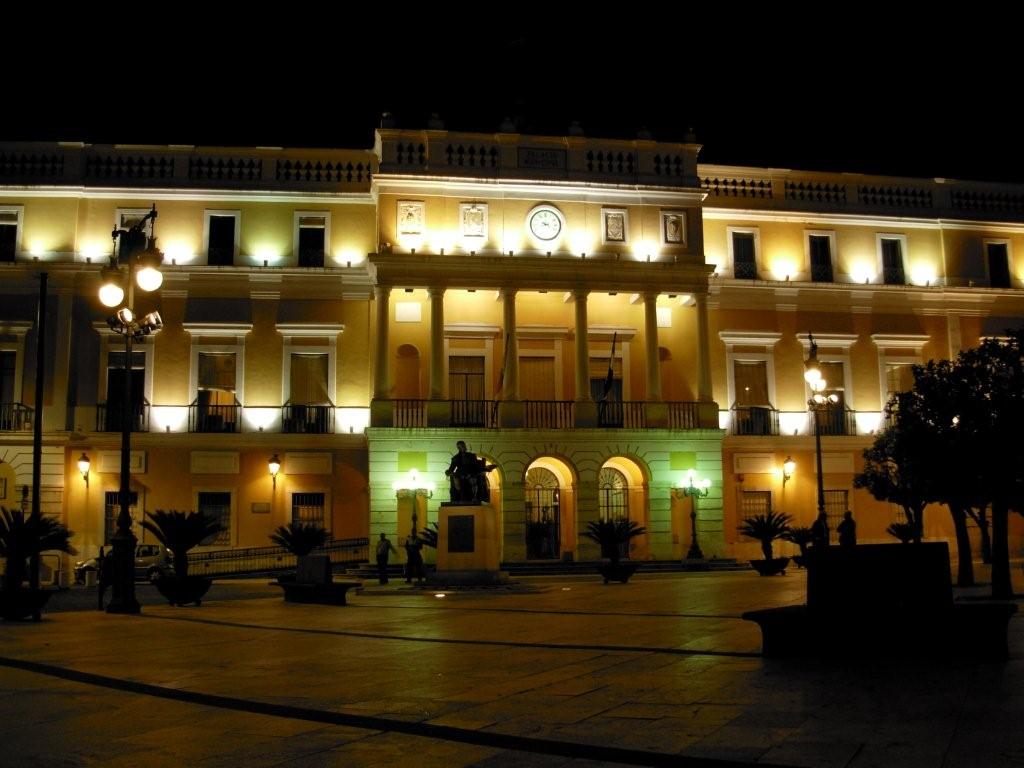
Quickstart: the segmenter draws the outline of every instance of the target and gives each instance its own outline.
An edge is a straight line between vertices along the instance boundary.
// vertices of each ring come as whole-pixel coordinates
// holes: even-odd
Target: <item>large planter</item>
[[[790,557],[781,557],[768,560],[753,560],[749,561],[752,567],[762,576],[770,576],[783,574],[790,561]]]
[[[640,562],[636,561],[621,561],[615,562],[609,561],[605,561],[598,564],[598,569],[606,585],[610,581],[618,581],[625,584],[640,566]]]
[[[212,583],[212,579],[201,576],[188,576],[183,579],[174,575],[165,575],[154,582],[161,595],[172,605],[182,606],[189,604],[200,605],[202,597],[206,594]]]
[[[26,587],[13,590],[0,590],[0,618],[7,620],[22,620],[30,618],[36,621],[41,620],[41,612],[54,590],[33,590]]]

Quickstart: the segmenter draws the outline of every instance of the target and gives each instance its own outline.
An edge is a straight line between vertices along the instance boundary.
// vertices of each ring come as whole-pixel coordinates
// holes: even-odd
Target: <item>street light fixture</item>
[[[116,532],[112,539],[112,599],[106,611],[113,613],[140,613],[140,606],[135,596],[134,561],[137,540],[132,531],[132,519],[130,513],[130,468],[132,417],[131,359],[132,343],[159,331],[164,323],[157,311],[150,312],[140,319],[133,308],[135,283],[142,291],[153,292],[163,283],[159,268],[164,256],[156,247],[156,237],[146,237],[144,229],[147,222],[155,222],[157,212],[155,206],[128,230],[116,229],[111,233],[115,248],[109,263],[101,272],[102,285],[99,291],[100,302],[109,307],[121,307],[107,321],[109,328],[124,337],[125,347],[122,407],[119,512]]]
[[[688,470],[687,485],[681,485],[677,490],[685,497],[691,497],[691,544],[686,556],[687,560],[701,560],[705,558],[698,543],[697,532],[697,499],[708,497],[711,482],[708,478],[697,482],[693,469]]]
[[[796,462],[791,456],[787,456],[782,466],[783,480],[783,487],[791,479],[796,467]]]
[[[809,355],[805,363],[805,371],[804,376],[813,394],[808,401],[808,407],[814,415],[814,423],[817,469],[817,503],[819,516],[825,513],[822,458],[820,436],[821,430],[820,413],[824,410],[838,402],[838,397],[833,393],[827,396],[823,394],[827,386],[827,381],[823,376],[817,357],[817,345],[814,341],[813,334],[809,334]]]
[[[276,453],[268,460],[268,470],[270,475],[271,475],[273,487],[276,491],[276,479],[281,467],[281,461]]]
[[[87,454],[83,452],[77,462],[77,467],[82,476],[86,486],[88,486],[90,469],[90,460]]]

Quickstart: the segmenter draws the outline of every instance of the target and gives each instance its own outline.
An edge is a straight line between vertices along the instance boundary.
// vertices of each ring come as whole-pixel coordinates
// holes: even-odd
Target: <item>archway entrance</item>
[[[543,457],[534,461],[527,470],[524,481],[524,528],[527,559],[561,559],[566,552],[574,553],[576,536],[574,523],[573,477],[569,468],[562,461],[549,457]]]
[[[612,457],[605,462],[598,474],[598,510],[600,519],[613,521],[629,520],[643,527],[648,527],[648,490],[646,476],[641,467],[634,460],[624,457]],[[648,534],[630,540],[629,545],[623,545],[620,555],[627,558],[644,559],[649,555]]]

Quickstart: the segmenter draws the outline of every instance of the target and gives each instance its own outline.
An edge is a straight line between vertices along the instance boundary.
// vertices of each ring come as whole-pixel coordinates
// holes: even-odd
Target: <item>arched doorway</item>
[[[637,462],[630,458],[618,456],[607,459],[598,474],[598,506],[599,518],[603,520],[629,520],[643,527],[648,528],[648,486],[645,472]],[[646,534],[631,540],[628,546],[623,547],[621,556],[636,559],[646,559],[649,555],[648,537]]]
[[[527,470],[524,480],[524,529],[527,559],[561,559],[566,552],[575,553],[576,540],[573,485],[573,475],[569,467],[560,460],[550,457],[543,457],[534,461]]]

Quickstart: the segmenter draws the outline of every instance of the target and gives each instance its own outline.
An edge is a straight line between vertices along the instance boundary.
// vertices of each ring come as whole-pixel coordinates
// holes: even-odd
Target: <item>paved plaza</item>
[[[198,608],[147,606],[137,618],[76,611],[47,613],[41,623],[0,624],[0,765],[23,766],[549,766],[598,764],[840,766],[1024,766],[1024,617],[1010,623],[1011,660],[1001,664],[906,662],[865,665],[761,659],[759,629],[738,617],[744,610],[804,602],[805,577],[801,572],[763,579],[750,572],[639,575],[627,585],[602,585],[596,578],[552,577],[521,580],[519,589],[447,593],[443,598],[399,584],[368,586],[345,607],[294,605],[266,595],[266,583],[237,583],[235,599],[211,599]],[[1024,591],[1018,564],[1015,587]]]

